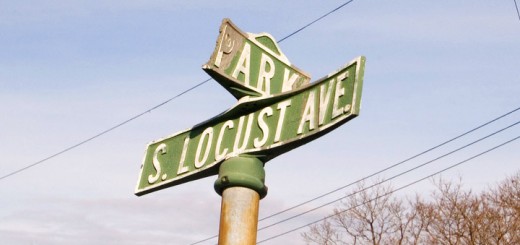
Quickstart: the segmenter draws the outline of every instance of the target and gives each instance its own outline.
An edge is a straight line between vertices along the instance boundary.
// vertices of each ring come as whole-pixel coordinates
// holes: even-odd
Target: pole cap
[[[224,190],[229,187],[234,187],[238,186],[248,188],[256,191],[260,195],[260,199],[264,198],[267,194],[267,186],[265,186],[265,176],[264,163],[255,157],[249,156],[238,156],[226,160],[220,165],[218,178],[214,184],[214,189],[220,196]]]

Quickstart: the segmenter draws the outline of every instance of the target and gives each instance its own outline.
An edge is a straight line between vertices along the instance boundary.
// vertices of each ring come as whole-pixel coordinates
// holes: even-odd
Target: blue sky
[[[453,137],[520,106],[520,24],[513,1],[416,1],[404,0],[385,2],[355,1],[280,44],[281,49],[294,65],[309,73],[314,81],[361,55],[367,56],[361,115],[328,135],[268,162],[266,167],[268,194],[261,202],[261,216],[281,210],[368,175]],[[302,3],[298,1],[227,2],[113,1],[59,1],[0,1],[0,156],[0,175],[7,174],[62,150],[130,118],[207,79],[201,68],[213,51],[221,20],[227,16],[244,31],[255,33],[268,32],[278,40],[343,3],[339,1]],[[139,197],[133,195],[145,146],[148,142],[188,128],[225,110],[235,103],[234,98],[212,80],[197,89],[93,141],[28,170],[0,181],[0,242],[7,244],[189,244],[218,233],[220,198],[213,190],[214,176]],[[518,171],[519,142],[513,143],[444,173],[445,179],[456,179],[461,176],[466,187],[481,190]],[[391,182],[396,188],[481,152],[520,134],[520,129],[514,128]],[[386,173],[381,178],[388,177],[443,154],[517,121],[520,115],[516,113],[470,135]],[[320,218],[332,210],[331,206],[258,233],[260,240]],[[295,244],[304,229],[270,241],[265,244]],[[404,191],[399,195],[428,194],[432,183],[424,182]],[[347,190],[291,212],[280,219],[341,196]],[[269,225],[274,219],[259,224]]]

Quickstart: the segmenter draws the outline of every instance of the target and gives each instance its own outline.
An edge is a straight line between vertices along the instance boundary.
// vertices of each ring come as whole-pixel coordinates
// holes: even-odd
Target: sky
[[[366,59],[361,115],[327,135],[269,161],[265,166],[268,194],[260,203],[260,218],[285,209],[362,178],[432,147],[515,109],[520,106],[520,21],[513,1],[416,1],[406,0],[388,1],[356,0],[280,43],[280,48],[294,65],[310,74],[313,82],[363,54]],[[0,176],[4,176],[62,151],[150,109],[207,79],[208,75],[201,69],[213,51],[222,18],[230,18],[241,30],[253,33],[267,32],[279,40],[344,3],[344,1],[309,2],[293,1],[115,1],[21,1],[0,1]],[[134,193],[146,143],[186,129],[212,117],[233,106],[237,101],[215,81],[210,81],[158,108],[104,135],[24,171],[0,180],[0,244],[191,244],[217,234],[221,198],[213,189],[214,176],[194,181],[138,197]],[[520,142],[516,141],[442,173],[442,178],[450,180],[462,179],[464,186],[478,192],[495,185],[501,180],[519,171]],[[520,135],[519,126],[514,127],[391,181],[395,189],[476,155]],[[388,178],[447,153],[520,120],[520,112],[516,112],[466,136],[379,175],[380,179]],[[310,213],[258,232],[258,242],[319,219],[339,205],[335,203]],[[348,192],[348,188],[258,224],[262,227],[338,198]],[[426,195],[433,189],[431,179],[397,192],[401,196]],[[304,244],[301,235],[305,228],[265,242],[263,244]],[[216,244],[215,239],[200,244]]]

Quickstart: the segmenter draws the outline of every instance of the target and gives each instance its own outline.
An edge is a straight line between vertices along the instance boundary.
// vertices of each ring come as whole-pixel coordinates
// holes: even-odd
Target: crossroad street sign
[[[304,72],[292,65],[284,54],[283,54],[272,36],[266,33],[255,34],[243,32],[228,19],[224,19],[220,28],[220,33],[218,37],[216,47],[208,63],[202,67],[207,72],[218,82],[234,96],[239,99],[245,96],[254,96],[254,97],[274,95],[302,87],[310,82],[310,76]]]
[[[219,164],[226,159],[244,154],[253,155],[263,161],[264,163],[281,154],[304,144],[327,133],[355,117],[359,114],[363,81],[365,58],[359,57],[341,68],[316,82],[294,90],[287,91],[271,97],[247,97],[241,100],[233,107],[227,111],[215,117],[192,128],[153,142],[148,145],[146,149],[136,190],[136,195],[143,195],[158,190],[208,176],[217,174]]]

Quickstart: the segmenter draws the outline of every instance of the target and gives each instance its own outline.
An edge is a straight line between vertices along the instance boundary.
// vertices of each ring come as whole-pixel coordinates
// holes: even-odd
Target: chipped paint
[[[274,38],[269,33],[262,33],[256,34],[243,32],[228,19],[224,19],[221,26],[215,49],[208,62],[202,68],[235,97],[239,99],[245,96],[262,97],[268,97],[299,88],[309,84],[311,78],[308,74],[294,66],[282,52]]]
[[[164,188],[208,176],[217,174],[218,165],[228,158],[246,154],[255,156],[264,162],[271,160],[277,156],[311,141],[333,130],[358,115],[360,106],[365,58],[360,57],[312,84],[307,85],[298,89],[281,93],[275,96],[263,97],[242,97],[235,106],[223,113],[192,128],[150,143],[147,147],[136,189],[136,195],[141,195]],[[160,145],[161,149],[157,150]]]

